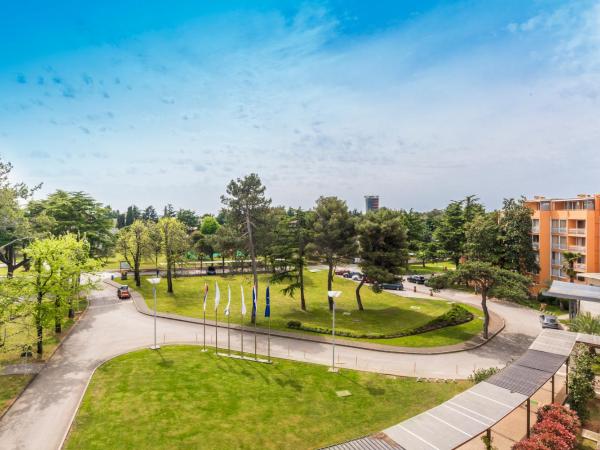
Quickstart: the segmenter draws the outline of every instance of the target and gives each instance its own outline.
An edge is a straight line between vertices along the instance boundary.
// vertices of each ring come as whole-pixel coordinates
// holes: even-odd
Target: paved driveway
[[[153,319],[137,312],[131,301],[119,302],[115,297],[114,288],[106,287],[92,294],[87,312],[48,364],[0,422],[0,449],[59,449],[94,369],[102,362],[123,353],[152,344]],[[441,355],[408,355],[353,348],[338,348],[337,364],[342,367],[400,375],[442,378],[465,378],[476,368],[501,366],[524,351],[540,328],[534,311],[506,304],[496,303],[490,305],[491,309],[505,318],[507,323],[506,330],[487,344],[475,350]],[[327,365],[331,363],[331,345],[278,337],[271,340],[272,356]],[[202,325],[163,319],[158,319],[158,334],[160,343],[202,343]],[[468,302],[477,302],[477,298],[466,294],[441,293],[445,296]],[[245,351],[253,349],[253,335],[249,331],[244,338]],[[258,336],[258,352],[266,355],[266,337]],[[207,340],[209,345],[214,345],[215,328],[207,326]],[[239,349],[240,333],[231,333],[232,348]],[[219,344],[227,343],[227,330],[219,328]]]

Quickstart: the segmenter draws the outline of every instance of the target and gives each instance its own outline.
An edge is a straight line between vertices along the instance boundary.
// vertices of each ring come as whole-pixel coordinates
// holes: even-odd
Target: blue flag
[[[267,286],[266,291],[266,301],[264,317],[270,317],[270,286]]]
[[[252,317],[254,317],[256,316],[257,306],[257,300],[256,289],[256,285],[254,285],[252,291]]]

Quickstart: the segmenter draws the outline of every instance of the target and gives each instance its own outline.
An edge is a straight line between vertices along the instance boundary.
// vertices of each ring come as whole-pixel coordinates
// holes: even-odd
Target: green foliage
[[[176,214],[176,218],[186,226],[188,232],[190,232],[198,227],[200,221],[198,216],[193,210],[185,209],[179,209]]]
[[[203,235],[214,235],[217,231],[220,225],[214,216],[210,215],[206,215],[202,217],[200,230]]]
[[[143,258],[152,253],[152,248],[150,240],[150,228],[152,222],[148,222],[140,220],[135,220],[132,224],[119,230],[117,234],[117,241],[116,246],[117,250],[125,259],[133,269],[136,282],[136,286],[140,286],[140,266]]]
[[[151,204],[150,206],[146,207],[142,213],[141,219],[148,222],[157,222],[159,218],[157,213],[155,209]]]
[[[38,226],[38,231],[46,231],[55,236],[61,236],[69,232],[87,240],[90,245],[90,255],[94,257],[104,257],[110,255],[114,248],[114,237],[112,233],[113,222],[111,209],[94,200],[91,196],[83,192],[69,192],[58,190],[43,200],[31,201],[28,206],[28,216],[33,220],[38,220],[44,217],[48,219]]]
[[[531,238],[532,224],[531,217],[533,213],[531,209],[525,204],[525,198],[517,199],[504,199],[503,206],[499,222],[501,250],[501,266],[506,269],[516,271],[522,274],[532,273],[537,269],[537,265],[535,257],[535,252],[531,243]]]
[[[494,213],[480,214],[475,217],[471,222],[465,225],[465,254],[468,259],[487,262],[497,265],[501,259],[500,232],[498,213]]]
[[[157,224],[157,227],[160,231],[162,247],[166,261],[167,267],[167,292],[172,293],[173,291],[172,277],[174,268],[176,263],[184,258],[185,252],[189,249],[189,245],[187,231],[183,223],[177,219],[172,217],[162,217]]]
[[[457,267],[463,254],[463,247],[465,240],[465,230],[464,232],[465,219],[461,202],[452,202],[446,208],[438,226],[435,231],[434,237],[439,246],[450,258]]]
[[[593,316],[590,312],[578,314],[569,324],[569,331],[577,332],[595,335],[600,335],[600,316]]]
[[[568,387],[569,394],[567,399],[572,409],[576,411],[579,417],[583,420],[587,419],[588,411],[588,403],[594,396],[594,381],[595,375],[593,371],[594,360],[588,348],[582,344],[578,344],[571,358],[571,364]]]
[[[476,384],[486,380],[492,376],[500,371],[500,369],[496,367],[491,367],[489,368],[477,369],[473,371],[473,373],[469,376],[469,380]]]

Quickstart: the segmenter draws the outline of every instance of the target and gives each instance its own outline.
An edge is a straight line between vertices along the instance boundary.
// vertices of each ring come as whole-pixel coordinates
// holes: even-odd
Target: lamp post
[[[333,299],[332,320],[332,366],[327,371],[335,373],[339,371],[335,366],[335,314],[336,304],[335,299],[341,295],[341,291],[328,291],[328,296]]]
[[[157,343],[157,327],[156,323],[157,307],[157,303],[156,288],[159,283],[162,279],[159,277],[155,277],[153,278],[149,278],[147,281],[153,285],[154,307],[154,345],[149,348],[155,350],[160,349],[160,347]]]

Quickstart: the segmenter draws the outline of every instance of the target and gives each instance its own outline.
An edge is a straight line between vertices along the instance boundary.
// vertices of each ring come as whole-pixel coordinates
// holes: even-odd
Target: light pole
[[[339,371],[335,366],[335,314],[336,304],[335,299],[341,295],[341,291],[328,291],[328,296],[333,299],[332,320],[332,366],[327,371],[335,373]]]
[[[155,350],[160,349],[160,347],[157,343],[157,327],[156,323],[157,311],[157,301],[156,290],[157,286],[162,279],[159,277],[155,277],[153,278],[149,278],[147,281],[153,285],[154,307],[154,345],[149,348]]]

